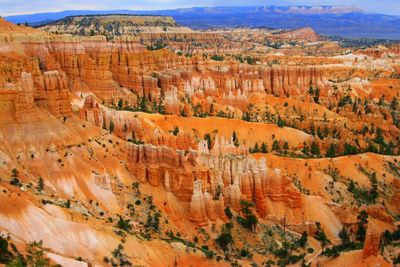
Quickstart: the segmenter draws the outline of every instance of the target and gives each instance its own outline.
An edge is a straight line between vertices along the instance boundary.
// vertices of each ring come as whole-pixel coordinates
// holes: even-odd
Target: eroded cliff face
[[[116,38],[113,43],[107,42],[105,37],[97,36],[80,39],[72,37],[50,36],[40,32],[43,37],[39,38],[30,37],[21,38],[20,51],[28,56],[38,56],[40,69],[63,71],[68,78],[68,84],[72,91],[91,91],[103,100],[110,100],[123,87],[140,96],[145,96],[158,102],[162,94],[166,94],[168,99],[176,98],[172,91],[176,90],[179,97],[185,94],[194,95],[203,99],[211,96],[211,101],[217,97],[223,97],[230,105],[230,94],[237,95],[240,100],[242,94],[247,97],[252,93],[257,92],[279,95],[278,96],[303,94],[310,85],[326,87],[327,80],[318,68],[310,67],[301,67],[279,66],[274,67],[252,66],[235,63],[221,63],[195,56],[190,58],[178,56],[166,50],[159,50],[155,52],[149,52],[142,46],[138,44],[137,38],[128,36]],[[7,40],[3,46],[13,45],[12,36],[3,35]],[[14,74],[8,73],[4,78],[8,79]],[[171,107],[169,112],[176,112],[176,108]],[[204,36],[204,40],[210,39]]]
[[[229,263],[208,258],[210,254],[235,256],[243,248],[254,253],[253,261],[261,265],[266,259],[280,260],[266,244],[275,239],[282,243],[299,239],[303,232],[308,233],[308,243],[298,251],[306,253],[306,262],[333,264],[339,260],[319,255],[324,246],[316,239],[322,228],[332,246],[341,244],[340,233],[345,228],[353,241],[360,224],[358,215],[365,210],[369,221],[362,250],[355,251],[355,258],[361,261],[385,264],[379,253],[380,234],[386,230],[394,231],[400,193],[398,156],[365,153],[351,156],[335,157],[355,146],[359,149],[378,144],[382,154],[395,154],[399,149],[394,142],[399,132],[396,123],[398,108],[394,99],[400,88],[395,74],[400,63],[384,54],[338,55],[326,58],[302,57],[296,47],[298,56],[266,55],[264,62],[242,61],[234,57],[222,59],[195,53],[190,56],[180,55],[170,49],[151,51],[143,46],[137,36],[117,37],[111,43],[103,37],[76,37],[55,35],[0,21],[0,92],[0,229],[25,254],[24,244],[41,239],[52,261],[71,266],[79,263],[73,259],[81,257],[85,262],[96,265],[120,264],[128,258],[134,264],[149,266],[192,265],[223,265]],[[207,45],[219,38],[221,33],[196,33],[187,36]],[[309,28],[282,34],[281,39],[315,38]],[[235,241],[224,250],[217,240],[220,235],[230,233]],[[236,51],[237,47],[224,37],[224,49]],[[156,40],[165,33],[148,33],[146,38]],[[367,64],[373,56],[378,70]],[[260,30],[253,39],[266,38]],[[250,260],[241,258],[239,264],[250,264]],[[257,224],[248,226],[248,220],[255,218]],[[372,199],[364,195],[378,195]],[[393,46],[390,53],[397,54]]]

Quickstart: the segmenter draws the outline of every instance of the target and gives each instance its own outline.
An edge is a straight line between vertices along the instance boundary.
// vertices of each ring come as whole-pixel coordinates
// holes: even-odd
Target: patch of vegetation
[[[37,190],[40,192],[44,190],[44,181],[42,177],[39,177],[37,186]]]
[[[215,241],[218,246],[223,250],[225,254],[229,253],[229,252],[234,241],[233,237],[231,233],[233,226],[233,224],[231,223],[225,223],[221,228],[221,232]]]
[[[108,260],[108,258],[104,261],[108,261],[113,267],[116,266],[132,266],[132,263],[127,259],[127,255],[124,252],[124,246],[121,244],[120,243],[116,249],[112,251],[112,256],[114,257],[110,260]]]
[[[28,244],[26,249],[27,251],[26,262],[28,267],[29,266],[41,267],[50,266],[56,266],[50,264],[50,259],[48,259],[44,254],[44,250],[42,246],[44,242],[40,241],[35,241],[33,242]]]
[[[363,38],[346,38],[338,36],[329,36],[328,38],[333,41],[337,41],[341,47],[346,48],[364,48],[372,46],[381,45],[389,45],[398,43],[398,41],[392,40],[383,39]]]
[[[2,264],[6,264],[10,262],[13,258],[13,254],[10,250],[9,252],[8,245],[9,247],[8,241],[1,236],[0,237],[0,263]]]
[[[212,55],[210,58],[215,61],[223,61],[224,59],[224,57],[220,55]]]
[[[132,226],[130,224],[130,220],[128,219],[125,220],[123,217],[119,215],[119,219],[117,223],[116,227],[129,233],[132,228]]]
[[[280,266],[285,266],[291,264],[295,264],[300,261],[304,259],[305,255],[305,253],[297,255],[293,254],[293,251],[295,247],[294,245],[288,242],[283,242],[282,247],[274,251],[274,255],[279,259],[277,263],[279,267]]]
[[[226,215],[229,219],[232,219],[233,215],[232,211],[231,211],[230,207],[226,207],[224,210],[224,211]]]
[[[167,46],[168,45],[164,43],[162,39],[161,41],[160,39],[156,41],[153,45],[147,46],[147,49],[150,51],[155,51],[166,48]]]
[[[254,232],[258,222],[257,216],[255,216],[251,209],[251,208],[255,207],[254,203],[243,200],[240,201],[240,202],[242,209],[241,211],[243,215],[243,218],[242,216],[238,216],[237,219],[238,223],[247,229],[252,231]]]
[[[346,229],[344,228],[340,231],[339,236],[341,239],[341,244],[327,248],[323,250],[322,255],[329,257],[337,257],[342,252],[353,250],[358,250],[363,248],[366,234],[366,226],[368,222],[368,215],[364,209],[357,217],[358,218],[357,229],[355,235],[355,239],[352,241],[350,235]],[[381,239],[381,247],[388,239],[383,239],[383,236]],[[398,237],[400,240],[400,231]]]
[[[369,189],[362,187],[358,186],[358,183],[351,180],[347,188],[349,192],[353,194],[354,199],[356,200],[359,205],[364,204],[370,205],[371,204],[375,204],[378,197],[379,197],[378,188],[378,182],[376,178],[376,174],[374,172],[370,178],[371,184],[371,189]]]
[[[21,187],[22,185],[22,184],[19,179],[18,177],[19,173],[17,169],[13,168],[15,169],[12,169],[10,184],[14,186],[16,186]]]
[[[159,226],[160,228],[160,220],[161,214],[158,212],[154,213],[154,215],[150,215],[152,214],[149,212],[145,226],[145,227],[150,229],[156,232],[158,232],[160,231]]]
[[[316,222],[317,231],[316,232],[314,238],[320,242],[322,249],[323,252],[325,248],[328,244],[332,243],[331,242],[327,237],[324,231],[321,227],[321,226],[320,222]]]
[[[388,160],[386,169],[395,176],[400,179],[400,163],[398,162],[396,162],[397,160],[395,162],[391,162],[389,161]]]

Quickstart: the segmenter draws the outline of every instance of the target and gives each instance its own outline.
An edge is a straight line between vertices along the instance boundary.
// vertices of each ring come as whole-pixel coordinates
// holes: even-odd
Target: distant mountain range
[[[303,27],[312,27],[320,34],[332,36],[338,36],[354,38],[368,38],[400,40],[400,16],[367,13],[355,6],[291,6],[287,7],[267,6],[248,6],[246,7],[200,7],[169,10],[144,11],[124,10],[105,10],[101,11],[85,10],[73,10],[51,13],[40,13],[25,15],[7,16],[6,20],[16,23],[28,23],[32,25],[37,25],[44,24],[61,19],[68,16],[79,15],[112,14],[162,15],[171,16],[175,19],[177,23],[195,29],[202,29],[232,27],[264,27],[284,29],[291,29]]]

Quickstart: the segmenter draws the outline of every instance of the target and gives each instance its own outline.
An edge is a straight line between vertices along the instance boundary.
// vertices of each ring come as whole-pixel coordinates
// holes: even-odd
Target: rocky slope
[[[174,46],[186,43],[175,39],[174,45],[161,49],[143,46],[138,36],[115,37],[111,43],[103,36],[83,37],[55,34],[12,24],[0,19],[0,234],[8,240],[11,256],[17,258],[29,254],[29,243],[42,240],[46,258],[64,266],[121,266],[126,265],[161,266],[272,265],[303,264],[337,266],[347,262],[352,266],[374,265],[389,266],[398,260],[398,201],[400,197],[399,132],[399,60],[396,47],[379,47],[351,52],[325,41],[307,40],[310,29],[281,38],[279,46],[269,33],[255,30],[240,49],[231,38],[247,38],[244,34],[235,35],[230,31],[215,33],[195,33],[197,45],[206,49],[214,40],[206,36],[224,36],[223,50],[232,52],[204,54],[202,49],[187,56]],[[271,40],[270,49],[255,54],[253,45],[261,40]],[[331,55],[320,55],[323,46]]]

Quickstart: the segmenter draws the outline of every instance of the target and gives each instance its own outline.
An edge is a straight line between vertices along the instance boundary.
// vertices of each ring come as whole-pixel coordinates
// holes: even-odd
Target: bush
[[[230,207],[226,207],[224,210],[224,211],[226,215],[229,219],[232,219],[233,215],[233,214],[230,209]]]
[[[233,238],[230,232],[223,232],[217,237],[216,241],[217,245],[224,251],[227,251],[229,247],[233,242]]]
[[[129,232],[131,229],[132,228],[130,224],[130,220],[129,219],[125,220],[122,216],[119,216],[119,219],[117,223],[116,227],[127,232]]]
[[[308,237],[307,233],[304,231],[302,234],[301,238],[297,241],[297,242],[299,246],[304,248],[305,247],[307,243]]]
[[[217,237],[216,241],[215,239],[217,245],[226,253],[230,248],[230,247],[234,242],[232,234],[231,236],[231,231],[232,225],[230,224],[224,224],[222,227],[221,234]]]
[[[314,238],[320,242],[322,247],[322,249],[323,251],[327,244],[331,243],[329,239],[327,237],[324,231],[321,227],[321,224],[318,222],[316,222],[317,230],[315,234]]]
[[[44,187],[44,181],[42,177],[39,177],[38,181],[37,190],[39,191],[43,191]]]
[[[248,258],[252,258],[250,257],[252,256],[248,249],[244,248],[243,247],[240,251],[240,257]]]
[[[18,178],[19,173],[17,169],[13,168],[15,169],[12,169],[11,179],[12,178],[10,181],[10,184],[16,186],[20,186],[18,187],[22,186],[22,185],[19,179]]]
[[[35,241],[33,242],[28,244],[26,249],[27,253],[26,261],[28,266],[52,266],[50,265],[50,261],[49,259],[45,257],[44,251],[42,245],[43,245],[42,241],[37,242]]]
[[[372,179],[372,189],[368,190],[368,189],[363,187],[359,187],[353,180],[351,180],[347,188],[348,191],[352,193],[354,198],[357,202],[359,204],[372,204],[376,203],[376,200],[379,196],[377,189],[377,181],[376,179]]]
[[[366,211],[364,210],[363,209],[357,217],[358,221],[358,228],[356,232],[356,240],[357,240],[363,243],[365,239],[366,233],[366,226],[368,222],[368,215]]]
[[[201,250],[204,254],[206,257],[207,258],[212,259],[214,257],[215,253],[211,250],[209,250],[208,246],[204,245],[201,248]]]
[[[5,264],[12,260],[13,255],[12,254],[8,249],[8,241],[2,237],[0,235],[0,263]]]
[[[222,56],[217,55],[213,55],[212,57],[211,55],[211,59],[215,61],[223,61],[224,59],[224,57]]]
[[[175,136],[177,136],[179,132],[179,128],[176,126],[174,126],[173,130],[170,132]]]
[[[151,228],[153,231],[158,232],[159,232],[159,219],[161,216],[161,214],[157,212],[153,215],[155,216],[151,216],[151,214],[149,214],[146,222],[145,227]]]
[[[261,152],[264,153],[268,153],[268,149],[266,144],[263,142],[261,146]]]
[[[70,208],[71,204],[70,200],[68,199],[64,204],[63,206],[66,208]]]

